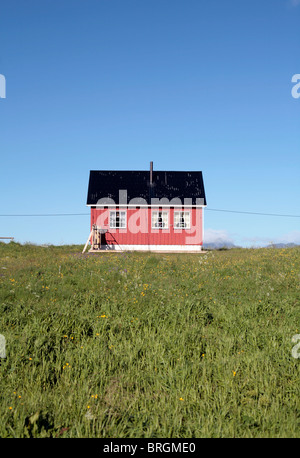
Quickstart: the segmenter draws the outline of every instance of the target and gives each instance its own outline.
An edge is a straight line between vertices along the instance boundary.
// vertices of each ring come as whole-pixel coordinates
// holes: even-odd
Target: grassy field
[[[299,437],[300,415],[300,360],[292,356],[292,337],[300,332],[299,282],[300,252],[299,248],[283,249],[238,249],[209,252],[205,254],[169,254],[117,253],[94,255],[81,255],[82,246],[48,247],[0,243],[0,332],[6,339],[6,358],[0,358],[0,437],[88,437],[127,438],[258,437]]]

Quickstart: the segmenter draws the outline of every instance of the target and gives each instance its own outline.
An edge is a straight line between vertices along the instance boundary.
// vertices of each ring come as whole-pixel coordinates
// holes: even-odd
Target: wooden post
[[[93,229],[92,229],[88,238],[85,246],[82,252],[82,254],[85,252],[90,239],[93,233]]]
[[[95,249],[95,245],[97,245],[97,228],[96,224],[93,224],[92,229],[93,234],[92,237],[92,245],[91,249],[93,250]]]

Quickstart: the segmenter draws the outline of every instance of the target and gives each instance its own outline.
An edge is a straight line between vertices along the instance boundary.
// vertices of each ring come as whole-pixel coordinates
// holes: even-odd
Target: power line
[[[75,216],[90,216],[90,213],[50,213],[48,214],[0,214],[0,217],[54,217]],[[282,214],[265,213],[257,212],[239,211],[233,210],[219,209],[209,208],[205,208],[205,211],[226,212],[230,213],[243,214],[254,215],[265,216],[282,217],[286,217],[299,218],[300,216],[300,215]]]
[[[47,217],[66,216],[84,216],[91,215],[88,213],[73,213],[75,214],[69,213],[54,213],[52,214],[0,214],[0,217]]]
[[[214,209],[206,208],[205,211],[227,212],[234,213],[244,214],[255,215],[267,216],[284,217],[290,217],[299,218],[300,216],[300,215],[282,214],[264,213],[256,212],[238,211],[232,210],[218,209]]]

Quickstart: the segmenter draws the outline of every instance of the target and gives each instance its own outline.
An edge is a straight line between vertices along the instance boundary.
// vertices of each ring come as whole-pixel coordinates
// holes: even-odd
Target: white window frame
[[[151,219],[151,225],[152,229],[163,230],[168,229],[169,227],[169,211],[159,210],[152,210]],[[159,214],[161,214],[162,220],[162,226],[157,226],[158,222]],[[154,217],[156,214],[156,222],[154,226]],[[163,221],[164,215],[165,217],[165,221]]]
[[[185,210],[183,211],[174,211],[174,229],[180,230],[183,229],[190,229],[191,227],[191,211],[187,211]],[[183,215],[184,222],[182,226],[182,223],[180,221],[178,222],[180,223],[176,223],[176,216],[178,216],[179,214],[179,221],[182,218],[181,214],[182,215]],[[188,218],[186,218],[185,214],[188,214]],[[186,222],[186,219],[188,219],[188,222]]]
[[[112,229],[126,229],[127,225],[127,212],[123,210],[110,210],[109,213],[109,228]],[[116,221],[117,221],[116,214],[119,213],[119,226],[116,225]],[[121,215],[121,213],[124,214],[124,220],[123,218],[124,225],[122,226],[120,225],[122,220]],[[114,218],[115,224],[115,225],[112,225],[112,215],[115,214]]]

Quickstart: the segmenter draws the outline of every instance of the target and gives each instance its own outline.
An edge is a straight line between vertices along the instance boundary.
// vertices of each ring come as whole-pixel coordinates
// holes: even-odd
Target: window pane
[[[154,211],[152,213],[152,228],[154,228],[158,227],[158,212]]]
[[[186,228],[190,228],[190,212],[185,212],[185,226]]]
[[[113,228],[115,227],[116,223],[115,212],[111,211],[110,214],[110,227]]]
[[[123,211],[121,212],[120,213],[120,227],[122,228],[126,228],[126,213],[127,212]]]
[[[168,213],[166,212],[162,212],[162,227],[164,228],[168,228]]]
[[[159,228],[163,227],[163,225],[162,212],[158,212],[158,226]]]

